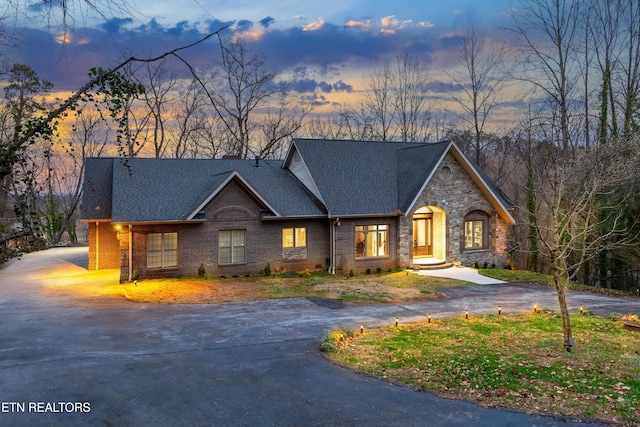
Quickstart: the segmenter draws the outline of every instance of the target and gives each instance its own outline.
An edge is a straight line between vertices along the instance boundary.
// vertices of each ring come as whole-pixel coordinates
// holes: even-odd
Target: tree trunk
[[[567,352],[570,352],[573,345],[573,340],[570,320],[566,297],[566,291],[568,286],[567,279],[561,278],[558,271],[555,268],[553,274],[555,288],[557,292],[559,305],[563,324],[563,345]]]

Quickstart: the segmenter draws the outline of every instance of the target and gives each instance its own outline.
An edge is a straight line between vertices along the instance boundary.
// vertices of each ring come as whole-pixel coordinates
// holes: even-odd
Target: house
[[[504,265],[506,259],[508,226],[514,223],[510,202],[488,177],[463,155],[455,143],[402,143],[293,139],[284,160],[105,158],[87,158],[80,220],[89,224],[89,269],[121,269],[121,280],[175,276],[195,276],[202,264],[207,275],[228,276],[263,272],[268,263],[272,272],[284,271],[326,270],[332,273],[361,272],[378,269],[415,268],[427,264],[461,263],[467,265],[477,262]]]

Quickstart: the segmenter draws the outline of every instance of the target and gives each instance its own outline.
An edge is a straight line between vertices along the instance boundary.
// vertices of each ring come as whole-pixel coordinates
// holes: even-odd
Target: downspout
[[[128,281],[130,282],[132,279],[132,266],[133,262],[132,255],[132,227],[130,223],[128,226],[128,256],[129,260],[128,267]]]
[[[95,237],[95,270],[99,270],[99,251],[100,253],[99,246],[99,223],[100,222],[96,221],[95,226],[96,226]]]
[[[339,216],[333,219],[329,216],[331,223],[330,233],[331,247],[330,255],[331,259],[330,274],[335,275],[336,273],[336,227],[340,225],[340,221]]]
[[[329,213],[330,229],[330,243],[329,272],[331,275],[335,275],[335,225]]]

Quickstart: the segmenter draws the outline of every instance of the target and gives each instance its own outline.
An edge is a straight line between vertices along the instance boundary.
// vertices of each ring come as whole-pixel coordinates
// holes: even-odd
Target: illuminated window
[[[284,228],[282,231],[282,244],[283,248],[306,247],[306,227],[300,228]]]
[[[355,226],[355,239],[356,257],[379,257],[388,255],[388,247],[387,243],[388,239],[388,225],[385,224],[381,225]]]
[[[487,247],[487,229],[486,224],[488,219],[487,215],[480,211],[473,211],[465,217],[464,228],[464,245],[465,249],[481,249]]]
[[[245,263],[245,252],[246,230],[219,230],[218,241],[219,245],[218,248],[219,264],[224,264]]]
[[[175,232],[171,233],[152,233],[147,235],[147,265],[148,269],[165,268],[170,268],[177,267],[178,259],[177,255],[178,249],[178,233]]]

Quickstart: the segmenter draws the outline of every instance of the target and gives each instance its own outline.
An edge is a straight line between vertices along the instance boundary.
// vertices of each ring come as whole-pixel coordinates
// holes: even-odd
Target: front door
[[[414,249],[413,253],[414,257],[421,256],[433,256],[433,223],[432,214],[415,214],[413,221],[414,243]]]

